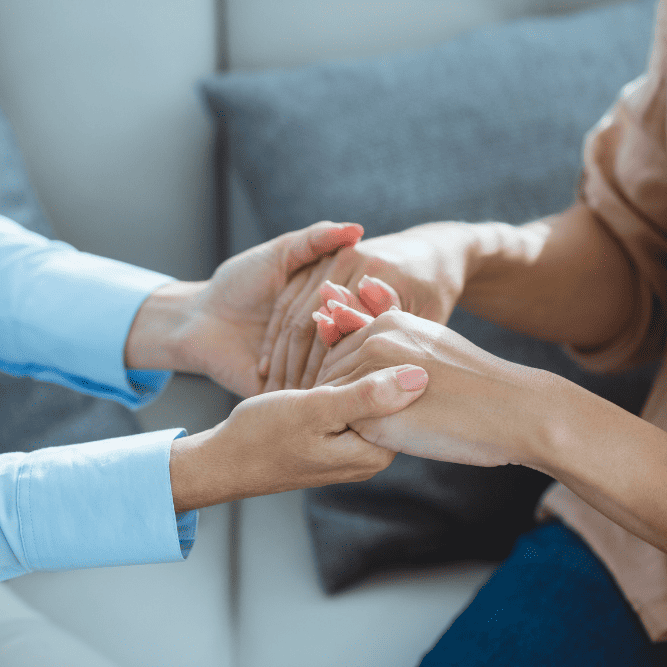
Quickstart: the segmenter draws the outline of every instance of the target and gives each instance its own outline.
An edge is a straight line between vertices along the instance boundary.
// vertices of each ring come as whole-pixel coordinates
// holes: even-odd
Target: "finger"
[[[311,267],[309,277],[299,293],[292,301],[282,322],[281,327],[271,360],[269,376],[267,382],[267,390],[277,390],[297,387],[307,360],[315,335],[316,327],[311,314],[317,308],[319,301],[317,288],[330,268],[333,259],[326,259]]]
[[[360,379],[343,386],[334,387],[330,385],[322,395],[321,400],[326,401],[332,421],[333,431],[342,430],[349,424],[358,420],[388,416],[403,409],[423,394],[428,382],[428,375],[424,369],[413,365],[402,365],[373,372]]]
[[[352,307],[359,311],[364,313],[368,312],[361,302],[344,286],[332,283],[329,279],[320,286],[319,290],[323,305],[332,299]],[[313,345],[303,375],[308,375],[308,379],[305,384],[302,377],[301,388],[309,388],[314,381],[325,352],[318,346]],[[334,322],[333,326],[329,324],[318,327],[319,338],[326,346],[331,347],[343,337],[343,333]],[[330,315],[328,308],[326,314]]]
[[[315,312],[312,316],[317,325],[318,338],[327,348],[335,344],[343,336],[332,318],[322,313],[320,308],[320,311]],[[302,379],[302,383],[300,388],[305,388],[303,385],[303,377]],[[306,371],[308,368],[308,364],[307,362]],[[311,347],[311,355],[313,349]],[[314,347],[315,340],[312,346]]]
[[[373,322],[374,318],[370,315],[366,315],[336,301],[332,299],[327,302],[327,306],[331,312],[331,318],[338,327],[342,334],[346,334],[357,330]]]
[[[332,283],[329,279],[321,286],[319,291],[322,298],[322,303],[325,304],[331,299],[338,301],[358,311],[367,314],[371,313],[364,305],[349,289],[342,285]]]
[[[361,302],[349,289],[342,285],[333,283],[328,279],[319,289],[323,304],[332,299],[338,301],[364,314],[369,314],[368,310]],[[304,371],[304,376],[308,376],[306,383],[302,377],[301,388],[307,388],[312,387],[326,351],[314,345]],[[328,324],[318,327],[319,338],[326,346],[330,347],[339,341],[345,333],[356,330],[359,326],[348,327],[346,331],[341,330],[334,322],[334,326]],[[327,308],[327,315],[330,314]]]
[[[299,295],[310,276],[312,269],[305,269],[293,277],[283,291],[275,303],[266,331],[264,340],[260,349],[260,359],[258,370],[261,377],[266,378],[269,373],[272,354],[285,317],[289,309],[295,298]]]
[[[397,292],[389,285],[377,277],[372,277],[365,275],[358,283],[359,293],[359,298],[366,307],[371,315],[376,316],[388,310],[393,306],[402,310],[401,300]]]
[[[327,354],[331,345],[335,345],[343,337],[335,322],[331,326],[327,325],[318,325],[318,336],[313,343],[300,384],[300,389],[311,389],[315,384],[318,373]],[[321,330],[319,326],[326,327],[325,330]]]
[[[368,326],[348,335],[327,352],[316,377],[316,385],[322,384],[332,379],[336,373],[335,377],[349,374],[354,367],[358,366],[361,362],[360,349],[363,344],[370,335],[372,327]],[[339,367],[345,364],[344,369],[339,372]]]
[[[345,476],[333,481],[343,483],[366,481],[382,470],[386,469],[392,462],[396,456],[396,452],[376,445],[362,437],[354,430],[350,428],[340,433],[330,434],[331,442],[329,452],[334,451],[340,456],[348,459],[352,456],[358,472],[352,477],[349,470],[345,469]],[[364,427],[367,422],[360,422]]]
[[[363,227],[356,223],[335,223],[328,221],[321,221],[304,229],[289,234],[284,247],[281,266],[288,276],[306,265],[316,261],[325,255],[331,254],[340,248],[353,246],[360,239],[364,232]]]
[[[323,277],[329,270],[329,266],[325,265],[320,271],[320,275],[313,275],[303,290],[304,299],[295,301],[295,314],[289,329],[289,341],[287,357],[285,361],[284,383],[285,389],[295,389],[299,387],[312,348],[317,339],[315,326],[309,305],[317,303],[318,298],[317,287],[321,282]],[[332,337],[336,337],[338,332],[331,330]]]

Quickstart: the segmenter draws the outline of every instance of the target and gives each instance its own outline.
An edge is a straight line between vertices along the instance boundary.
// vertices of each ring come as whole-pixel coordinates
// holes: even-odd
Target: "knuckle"
[[[365,356],[376,359],[382,356],[387,346],[387,342],[382,336],[376,335],[368,338],[362,343],[361,348],[363,351]]]
[[[369,376],[362,381],[358,389],[359,394],[366,407],[372,410],[379,410],[383,405],[381,386],[382,384],[378,378],[371,376]]]
[[[395,328],[400,327],[405,318],[405,312],[398,310],[389,310],[380,314],[376,319],[378,322],[378,324],[391,328]]]

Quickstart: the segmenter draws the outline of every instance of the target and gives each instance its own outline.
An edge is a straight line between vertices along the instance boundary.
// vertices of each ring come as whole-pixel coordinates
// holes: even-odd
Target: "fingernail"
[[[326,280],[325,282],[329,288],[333,290],[341,299],[343,301],[347,300],[346,299],[346,295],[342,292],[340,288],[329,280]]]
[[[363,226],[358,223],[342,223],[345,225],[344,229],[353,229],[357,232],[363,235],[364,231],[364,230]]]
[[[330,311],[332,311],[336,308],[345,308],[347,307],[343,304],[333,299],[331,299],[327,301],[327,307],[328,307]]]
[[[360,290],[363,288],[368,296],[376,302],[380,302],[385,301],[388,297],[385,291],[377,282],[367,275],[364,275],[358,284]]]
[[[334,323],[333,319],[330,318],[323,314],[319,312],[313,312],[312,315],[312,319],[316,322],[321,322],[323,321],[332,324]]]
[[[428,379],[428,375],[422,368],[410,368],[397,372],[397,378],[400,385],[405,391],[416,391],[426,386]]]
[[[264,355],[261,359],[258,366],[258,371],[260,375],[267,375],[269,368],[269,355]]]
[[[348,224],[341,230],[341,233],[343,244],[347,246],[356,244],[360,237],[360,235],[363,235],[363,227],[362,227],[356,223]]]

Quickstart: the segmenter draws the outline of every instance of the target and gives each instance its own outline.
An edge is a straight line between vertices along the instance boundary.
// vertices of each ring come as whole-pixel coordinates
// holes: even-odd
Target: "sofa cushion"
[[[135,415],[125,407],[111,401],[82,395],[64,387],[27,378],[18,378],[0,373],[0,451],[30,451],[42,447],[90,441],[137,433],[141,430]],[[0,213],[29,229],[52,239],[56,238],[55,232],[42,210],[30,185],[25,167],[8,120],[0,110]]]
[[[205,80],[203,90],[218,131],[221,148],[229,144],[231,165],[239,174],[264,239],[323,219],[361,221],[370,237],[435,219],[500,220],[516,224],[563,209],[572,203],[579,174],[582,137],[613,101],[621,86],[638,75],[645,66],[654,15],[654,0],[642,0],[559,18],[531,19],[480,29],[432,48],[359,61],[322,63],[299,69],[218,75]],[[423,563],[465,558],[501,559],[508,554],[518,533],[531,527],[533,507],[550,478],[522,467],[473,468],[398,455],[390,467],[367,482],[309,490],[308,516],[322,583],[329,592],[341,589],[378,568],[400,563]],[[616,376],[597,376],[579,369],[558,347],[490,324],[456,308],[447,325],[482,348],[504,359],[557,373],[637,414],[646,398],[657,364]],[[219,187],[225,188],[224,174],[218,176]]]
[[[304,518],[304,492],[300,490],[243,500],[238,537],[239,572],[243,573],[238,602],[238,667],[270,666],[275,667],[414,667],[434,645],[448,626],[461,612],[495,569],[495,563],[460,563],[424,568],[414,571],[399,568],[376,574],[354,588],[330,597],[320,587],[316,569],[308,551],[309,536]]]

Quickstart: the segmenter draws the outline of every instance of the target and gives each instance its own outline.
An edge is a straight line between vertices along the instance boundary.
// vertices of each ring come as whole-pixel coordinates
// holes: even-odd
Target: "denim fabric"
[[[423,660],[420,667],[549,667],[619,667],[667,665],[667,643],[654,644],[649,639],[635,614],[603,565],[578,536],[558,521],[539,526],[519,539],[511,554]]]

